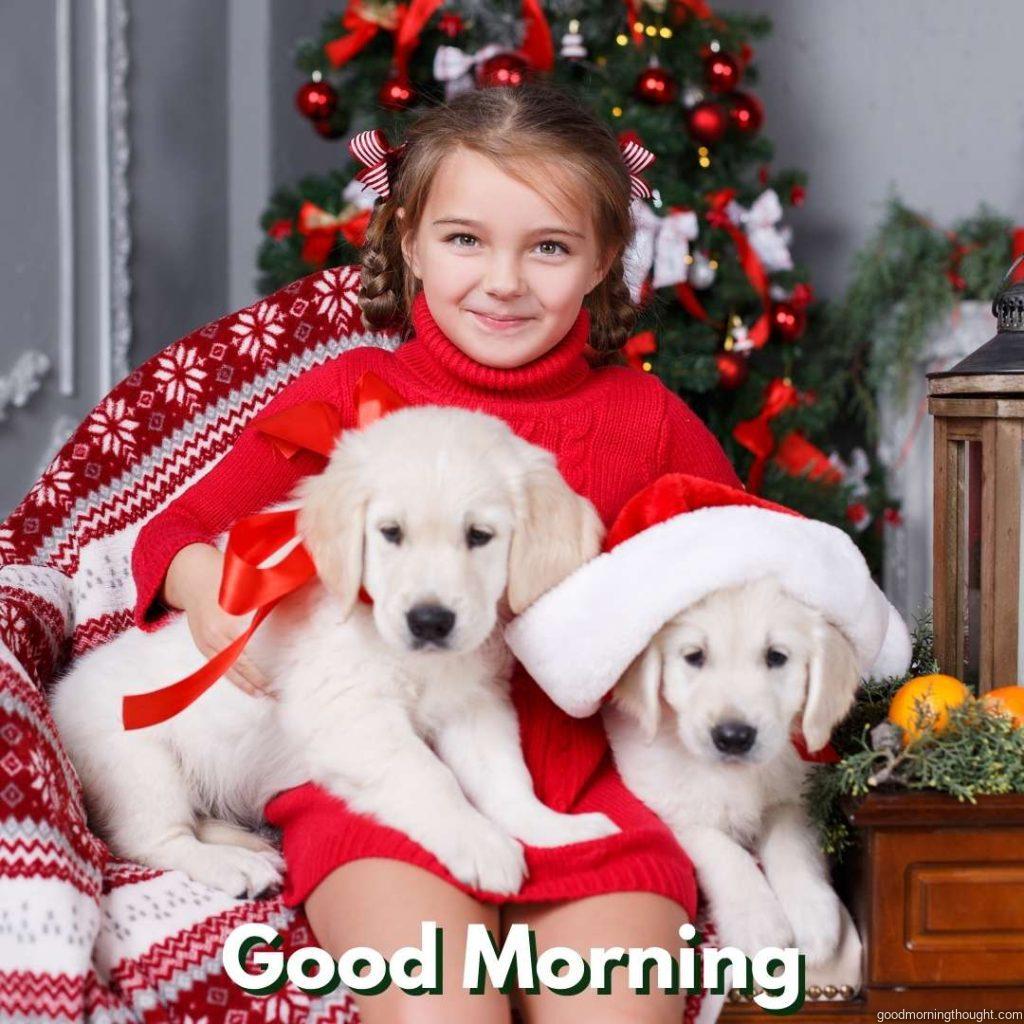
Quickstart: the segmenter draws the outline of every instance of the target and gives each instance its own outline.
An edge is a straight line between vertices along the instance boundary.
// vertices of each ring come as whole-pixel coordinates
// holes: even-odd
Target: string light
[[[652,37],[657,35],[658,31],[657,26],[653,25],[647,25],[645,29],[646,34]]]
[[[638,33],[642,33],[644,29],[644,24],[639,20],[633,23],[633,31]]]
[[[687,254],[684,258],[684,262],[688,265],[692,265],[694,262],[694,258],[691,254]]]
[[[701,167],[705,169],[709,168],[711,166],[711,162],[710,158],[706,156],[703,156],[699,158],[698,162]]]
[[[709,45],[710,52],[716,53],[720,52],[721,48],[720,42],[716,39],[711,41]]]
[[[611,112],[613,116],[617,118],[622,116],[623,111],[620,106],[613,107]]]
[[[621,33],[616,36],[616,41],[619,45],[623,46],[627,45],[628,41],[628,37],[623,33]]]
[[[713,270],[717,270],[719,266],[719,262],[715,259],[711,259],[709,262],[709,268]]]
[[[672,32],[671,28],[667,26],[660,27],[659,33],[662,38],[668,39],[672,37]]]
[[[652,370],[652,364],[647,361],[643,361],[642,366],[644,371],[649,372]]]

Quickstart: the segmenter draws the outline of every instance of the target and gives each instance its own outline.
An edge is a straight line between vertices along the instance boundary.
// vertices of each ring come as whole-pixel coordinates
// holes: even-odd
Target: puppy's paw
[[[489,821],[484,819],[462,830],[461,839],[451,857],[442,858],[453,875],[466,885],[489,892],[508,895],[518,892],[526,875],[525,855],[521,843],[492,825]]]
[[[197,844],[179,868],[194,880],[221,890],[236,898],[252,898],[281,884],[285,864],[279,853],[271,847],[259,852],[247,848],[222,844]]]
[[[793,929],[795,944],[806,957],[808,965],[824,964],[834,956],[840,943],[842,919],[842,910],[838,897],[829,885],[823,882],[815,882],[807,885],[797,898],[786,900],[785,911]]]
[[[792,926],[777,899],[767,897],[747,902],[718,901],[714,906],[712,917],[719,939],[719,946],[734,946],[752,958],[759,950],[769,947],[787,948],[795,944]]]
[[[620,829],[603,813],[564,814],[553,812],[543,815],[539,815],[516,830],[516,836],[529,846],[548,848],[599,839],[618,833]]]

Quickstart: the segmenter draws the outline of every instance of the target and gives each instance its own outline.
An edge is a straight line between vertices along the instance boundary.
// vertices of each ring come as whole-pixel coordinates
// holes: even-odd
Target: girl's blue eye
[[[568,247],[552,239],[546,239],[542,242],[538,242],[538,246],[557,246],[567,256],[569,252]],[[456,239],[472,239],[475,243],[476,239],[475,234],[466,234],[464,231],[457,234],[452,234],[443,241],[448,242],[455,242]],[[468,248],[460,244],[455,248],[462,249]],[[546,256],[553,256],[558,255],[555,253],[545,253]]]

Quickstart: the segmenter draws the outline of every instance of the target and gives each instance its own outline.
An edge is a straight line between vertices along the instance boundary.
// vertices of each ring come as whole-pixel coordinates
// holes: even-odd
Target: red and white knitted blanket
[[[148,360],[101,401],[69,439],[21,503],[0,527],[0,1019],[129,1021],[245,1024],[359,1021],[354,1001],[343,988],[324,996],[309,996],[290,984],[268,997],[248,995],[227,979],[220,959],[226,936],[242,922],[266,922],[284,936],[283,952],[316,942],[303,913],[285,907],[279,897],[243,902],[193,882],[179,872],[159,871],[120,861],[88,829],[79,780],[60,743],[46,704],[47,689],[70,659],[131,627],[136,594],[129,561],[137,533],[147,520],[216,464],[248,422],[289,382],[308,369],[358,345],[394,346],[398,338],[364,329],[357,305],[358,267],[341,267],[315,273],[246,308],[198,329]],[[695,1020],[702,1000],[691,998],[685,1017]],[[714,1020],[706,1004],[700,1018]]]

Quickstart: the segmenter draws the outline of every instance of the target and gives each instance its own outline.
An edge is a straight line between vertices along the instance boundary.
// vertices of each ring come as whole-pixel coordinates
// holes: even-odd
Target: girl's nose
[[[490,294],[496,297],[511,297],[521,294],[524,290],[524,285],[518,261],[512,256],[504,257],[495,254],[488,262],[485,273],[484,289]]]

